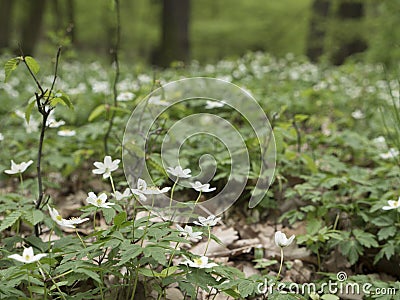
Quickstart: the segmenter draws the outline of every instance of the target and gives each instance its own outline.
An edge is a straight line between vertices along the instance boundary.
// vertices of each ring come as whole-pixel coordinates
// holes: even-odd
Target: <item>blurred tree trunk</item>
[[[355,35],[349,39],[342,42],[339,46],[337,50],[332,54],[331,59],[332,63],[336,65],[340,65],[344,63],[346,58],[356,53],[364,52],[367,48],[367,44],[363,38],[359,36]],[[351,1],[347,0],[341,0],[338,8],[336,13],[336,17],[339,22],[353,21],[357,21],[361,22],[365,15],[365,5],[364,0],[355,0]]]
[[[10,48],[11,27],[12,13],[13,6],[15,2],[16,1],[10,0],[0,0],[0,53],[5,49]]]
[[[67,36],[70,38],[71,44],[73,44],[75,39],[75,9],[74,0],[66,0],[66,7],[67,23],[68,21],[66,32],[67,32]]]
[[[190,0],[163,0],[162,15],[162,28],[161,43],[154,53],[152,59],[153,64],[163,67],[168,67],[174,61],[178,61],[187,62],[189,59],[190,46],[189,48],[189,33],[190,11]]]
[[[21,44],[21,48],[25,56],[26,55],[33,55],[37,42],[39,38],[42,26],[45,7],[46,5],[46,0],[37,0],[33,1],[29,0],[24,3],[27,8],[27,13],[22,24]]]
[[[314,0],[312,6],[312,12],[309,30],[308,37],[306,54],[312,62],[317,62],[320,57],[324,51],[324,44],[327,28],[327,22],[330,9],[330,0]]]

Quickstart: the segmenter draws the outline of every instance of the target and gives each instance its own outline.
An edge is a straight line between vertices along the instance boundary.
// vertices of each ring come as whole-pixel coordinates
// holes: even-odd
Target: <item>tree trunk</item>
[[[316,63],[324,51],[324,45],[327,28],[327,22],[331,5],[329,0],[314,0],[312,7],[312,12],[309,30],[307,45],[307,49],[306,53],[310,60]]]
[[[336,51],[335,50],[331,57],[331,60],[334,65],[339,65],[343,64],[348,57],[356,53],[364,52],[368,48],[366,41],[359,35],[355,35],[341,43]],[[347,0],[341,0],[338,8],[336,14],[336,18],[338,22],[355,21],[361,21],[365,14],[365,3],[361,0],[355,0],[351,1]]]
[[[27,14],[23,22],[22,28],[21,41],[21,48],[24,55],[33,55],[36,45],[40,35],[44,13],[45,8],[46,0],[37,0],[33,1],[31,0],[25,1],[27,9]]]
[[[0,53],[5,49],[11,48],[10,47],[11,25],[13,4],[16,2],[12,0],[0,0]]]
[[[161,42],[159,48],[153,53],[152,63],[162,67],[168,67],[174,61],[189,62],[189,33],[190,11],[190,0],[163,0],[162,17],[162,28]]]

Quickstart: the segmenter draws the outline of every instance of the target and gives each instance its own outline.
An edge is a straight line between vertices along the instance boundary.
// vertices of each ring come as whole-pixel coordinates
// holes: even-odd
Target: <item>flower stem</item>
[[[172,185],[171,193],[169,206],[169,210],[171,210],[171,209],[173,198],[174,191],[177,184],[179,180],[179,175],[174,183],[173,187]]]
[[[204,255],[205,257],[208,250],[209,245],[211,238],[211,227],[209,226],[207,226],[208,230],[208,239],[204,253]]]
[[[115,189],[114,183],[111,173],[110,176],[109,176],[112,188],[114,194],[114,196],[116,192]]]
[[[56,283],[54,279],[52,277],[45,269],[46,268],[41,268],[42,265],[41,265],[39,261],[38,260],[38,265],[39,269],[45,272],[46,274],[50,279],[60,294],[61,298],[65,300],[66,300],[66,299],[59,287]]]
[[[86,245],[79,234],[77,230],[77,228],[75,228],[75,231],[82,244],[85,249],[86,247]]]
[[[94,214],[93,221],[93,226],[95,232],[96,229],[96,219],[97,209],[96,207]]]
[[[31,283],[30,278],[29,271],[30,270],[26,269],[28,281],[28,288],[30,296],[30,299],[33,300],[33,297],[31,287]]]
[[[284,255],[283,253],[283,249],[284,248],[280,247],[281,255],[280,266],[276,279],[276,281],[278,281],[282,270],[283,264]]]
[[[19,172],[19,176],[20,182],[21,186],[20,184],[22,190],[24,190],[24,188],[23,183],[24,185],[23,180],[22,174],[23,173]]]

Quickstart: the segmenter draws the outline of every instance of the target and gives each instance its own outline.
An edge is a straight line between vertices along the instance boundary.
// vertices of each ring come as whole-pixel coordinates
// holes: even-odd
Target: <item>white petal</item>
[[[11,254],[13,255],[9,255],[8,258],[11,258],[21,262],[26,263],[26,261],[23,256],[22,256],[18,254]]]

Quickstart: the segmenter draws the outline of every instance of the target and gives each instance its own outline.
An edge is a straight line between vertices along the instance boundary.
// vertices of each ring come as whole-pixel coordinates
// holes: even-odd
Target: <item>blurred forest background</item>
[[[73,59],[112,59],[113,49],[118,45],[120,56],[125,63],[143,62],[165,67],[177,61],[197,60],[202,64],[214,62],[222,58],[237,57],[249,51],[265,51],[279,57],[291,53],[297,56],[308,56],[311,61],[321,61],[339,65],[349,59],[368,62],[382,62],[390,66],[400,58],[400,0],[214,0],[119,0],[120,14],[120,25],[119,29],[115,9],[115,2],[110,0],[0,0],[0,52],[40,56],[45,55],[53,55],[57,46],[61,44],[64,48],[64,54]],[[121,33],[120,43],[116,44],[117,30]]]

